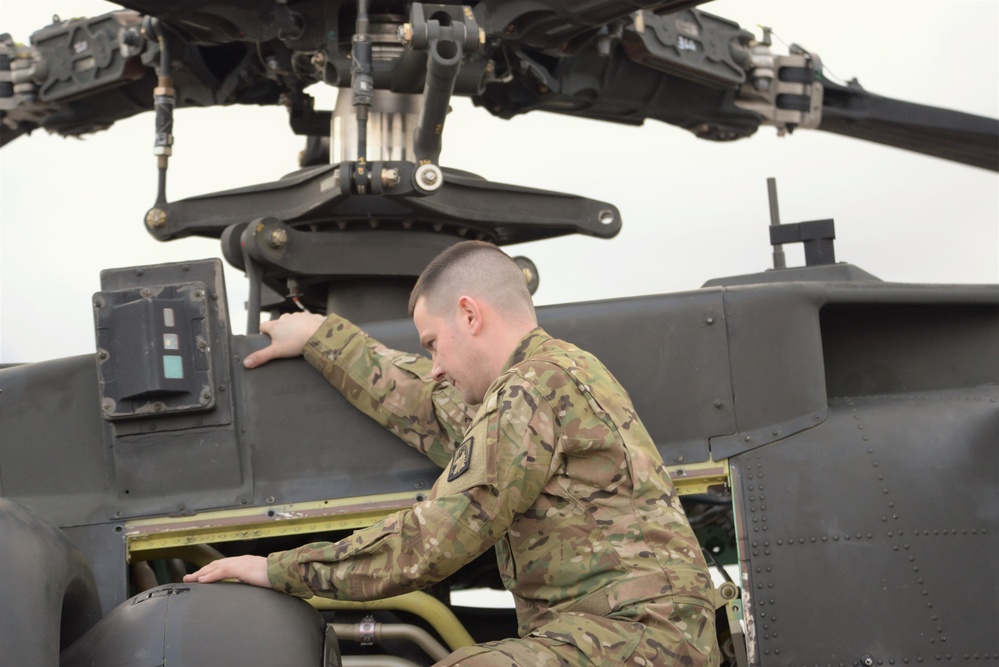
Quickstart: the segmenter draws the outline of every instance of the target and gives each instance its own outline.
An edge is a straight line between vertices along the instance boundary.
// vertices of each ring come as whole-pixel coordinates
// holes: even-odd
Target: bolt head
[[[139,46],[142,42],[142,38],[138,31],[134,29],[130,29],[123,32],[122,37],[122,42],[129,46]]]
[[[287,244],[288,238],[287,230],[282,228],[278,228],[270,231],[267,237],[267,244],[271,247],[277,249],[282,247]]]
[[[384,187],[390,188],[396,185],[400,182],[400,177],[399,170],[395,168],[390,168],[382,170],[382,182]]]
[[[397,28],[397,37],[400,43],[404,46],[408,46],[412,41],[413,33],[411,23],[404,23]]]
[[[148,227],[156,229],[164,226],[167,221],[167,213],[161,209],[153,208],[146,213],[145,221]]]
[[[443,183],[443,179],[440,170],[436,165],[427,163],[418,167],[415,173],[415,180],[418,187],[426,191],[436,191]]]

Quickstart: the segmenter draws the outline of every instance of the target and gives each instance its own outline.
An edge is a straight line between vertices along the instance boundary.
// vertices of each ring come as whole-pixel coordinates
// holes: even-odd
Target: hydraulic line
[[[168,44],[164,34],[165,29],[156,18],[148,18],[144,26],[147,36],[156,39],[160,52],[160,65],[157,72],[158,84],[154,91],[155,126],[154,154],[157,158],[158,178],[157,197],[154,207],[166,204],[166,176],[169,158],[172,153],[173,137],[172,133],[173,121],[173,112],[175,105],[175,91],[172,80],[171,62]]]
[[[357,152],[359,169],[363,169],[366,161],[367,125],[368,111],[372,103],[373,88],[372,46],[368,28],[369,22],[367,7],[367,0],[358,0],[358,11],[354,35],[352,39],[352,71],[351,85],[353,96],[352,102],[356,109],[358,138]],[[366,178],[358,179],[363,182]]]
[[[384,639],[401,639],[409,641],[417,645],[435,661],[442,660],[451,653],[426,631],[419,627],[410,624],[354,623],[333,623],[332,626],[338,640],[363,641],[369,637],[376,641]],[[371,625],[370,630],[364,629],[363,625]]]
[[[424,592],[412,592],[403,595],[374,601],[344,601],[315,596],[305,600],[318,610],[383,610],[404,611],[415,614],[431,625],[452,651],[475,643],[475,641],[450,609],[440,601]]]

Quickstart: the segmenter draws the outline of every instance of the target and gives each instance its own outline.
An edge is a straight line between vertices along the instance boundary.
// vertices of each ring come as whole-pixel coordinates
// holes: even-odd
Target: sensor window
[[[183,379],[184,377],[182,358],[181,356],[173,355],[164,355],[163,362],[164,377],[168,379]]]

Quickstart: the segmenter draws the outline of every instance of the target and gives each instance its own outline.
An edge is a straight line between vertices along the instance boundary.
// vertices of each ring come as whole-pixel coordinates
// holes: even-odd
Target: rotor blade
[[[856,85],[843,86],[823,80],[824,96],[821,122],[818,129],[933,156],[981,168],[999,171],[999,120],[951,110],[921,105],[879,96],[868,92]]]

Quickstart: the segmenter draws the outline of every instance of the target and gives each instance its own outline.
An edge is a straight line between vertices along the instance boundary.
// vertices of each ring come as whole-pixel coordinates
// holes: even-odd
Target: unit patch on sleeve
[[[474,436],[471,436],[466,440],[454,451],[451,462],[447,479],[449,482],[454,480],[459,477],[467,471],[470,465],[474,440]]]

